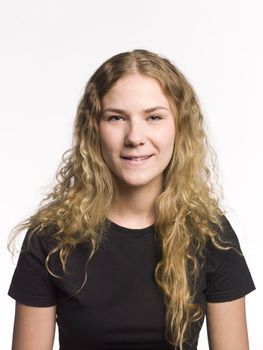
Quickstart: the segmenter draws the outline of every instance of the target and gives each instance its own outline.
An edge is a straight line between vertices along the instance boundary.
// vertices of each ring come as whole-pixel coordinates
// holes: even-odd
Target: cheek
[[[174,147],[175,143],[175,133],[173,133],[169,132],[168,134],[167,132],[163,140],[165,140],[164,144],[163,142],[163,147],[164,157],[166,165],[169,163],[173,156]]]
[[[106,140],[101,139],[101,143],[100,141],[102,153],[103,157],[107,156],[106,157],[110,154],[112,150],[112,146],[111,145],[106,138]]]
[[[100,131],[99,134],[99,140],[101,152],[101,154],[105,161],[105,155],[107,152],[107,142],[106,142],[107,140],[104,135],[103,132]]]
[[[114,135],[111,133],[107,132],[107,130],[101,130],[100,135],[100,143],[101,147],[102,155],[106,157],[110,157],[110,155],[116,151],[118,142],[117,139],[116,135]]]
[[[173,151],[174,146],[175,142],[175,136],[176,134],[175,129],[173,125],[171,125],[171,128],[165,130],[163,133],[161,140],[163,141],[162,145],[163,149],[166,149],[169,153],[169,151]]]

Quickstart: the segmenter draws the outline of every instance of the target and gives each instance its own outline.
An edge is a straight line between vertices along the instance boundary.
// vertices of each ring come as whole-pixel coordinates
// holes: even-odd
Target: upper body
[[[235,251],[239,249],[237,238],[212,194],[209,182],[211,173],[206,163],[207,147],[202,115],[194,92],[182,74],[167,60],[144,50],[116,55],[104,63],[94,74],[89,81],[79,107],[74,131],[76,142],[73,152],[60,174],[62,179],[48,198],[50,202],[27,222],[29,228],[38,228],[38,232],[29,237],[32,247],[21,254],[9,294],[17,300],[13,346],[14,350],[52,349],[55,319],[58,323],[61,349],[171,349],[164,333],[169,333],[169,339],[180,349],[196,349],[198,336],[205,314],[207,314],[209,342],[213,350],[248,350],[244,297],[254,286],[244,258]],[[50,227],[59,228],[50,235]],[[104,229],[107,222],[111,225]]]
[[[52,228],[46,230],[45,234],[34,238],[31,243],[30,249],[26,250],[28,234],[24,243],[24,250],[21,254],[9,293],[19,303],[33,309],[33,313],[38,308],[50,312],[50,321],[42,327],[42,333],[48,324],[49,336],[44,338],[51,344],[55,320],[54,308],[56,308],[56,319],[59,327],[60,350],[109,349],[148,349],[169,350],[174,349],[165,338],[165,308],[161,288],[154,282],[154,267],[162,257],[160,247],[153,225],[142,229],[128,229],[110,221],[110,226],[105,232],[102,246],[90,261],[87,267],[87,282],[83,285],[85,277],[85,264],[87,260],[89,247],[84,244],[78,246],[70,256],[67,263],[67,274],[63,273],[57,256],[51,258],[50,269],[62,278],[47,275],[45,267],[45,259],[54,242],[52,240]],[[241,299],[255,288],[244,258],[232,249],[227,251],[215,249],[211,244],[207,244],[205,263],[201,271],[196,302],[200,304],[205,314],[207,308],[211,331],[213,331],[213,321],[216,325],[214,331],[219,332],[220,312],[223,323],[221,327],[234,336],[229,328],[242,326],[241,321],[244,316],[239,318],[240,324],[232,323],[233,311],[243,313]],[[183,349],[192,350],[197,348],[199,332],[203,322],[203,317],[194,327]],[[240,249],[236,236],[227,219],[224,217],[224,233],[236,248]],[[227,335],[229,349],[237,349],[238,344],[236,338],[234,348]],[[245,329],[240,329],[239,341],[246,336]],[[226,344],[214,349],[227,349]],[[229,319],[226,323],[226,314]]]

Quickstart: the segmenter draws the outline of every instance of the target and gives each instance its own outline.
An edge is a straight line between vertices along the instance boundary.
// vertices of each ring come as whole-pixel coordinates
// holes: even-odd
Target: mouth
[[[135,156],[122,156],[121,158],[123,159],[135,161],[140,161],[148,159],[154,155],[152,153],[151,155]]]

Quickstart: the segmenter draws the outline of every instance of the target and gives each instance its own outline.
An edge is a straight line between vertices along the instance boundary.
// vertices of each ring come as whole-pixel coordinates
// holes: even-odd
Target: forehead
[[[124,105],[129,103],[130,104],[142,104],[145,108],[145,104],[154,103],[163,104],[167,107],[169,106],[169,102],[162,89],[160,83],[156,79],[137,73],[131,75],[120,78],[113,86],[104,96],[102,99],[102,106],[105,107],[109,104],[116,103]]]

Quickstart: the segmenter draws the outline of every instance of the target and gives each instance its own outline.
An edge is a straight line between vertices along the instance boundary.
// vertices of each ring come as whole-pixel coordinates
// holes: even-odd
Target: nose
[[[128,146],[137,146],[146,142],[146,138],[145,131],[143,127],[142,123],[137,122],[134,121],[127,124],[125,132],[125,145]]]

